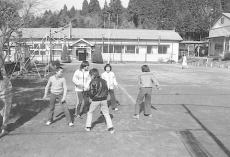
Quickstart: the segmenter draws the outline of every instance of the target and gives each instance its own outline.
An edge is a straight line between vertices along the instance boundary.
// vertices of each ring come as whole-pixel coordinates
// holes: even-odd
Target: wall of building
[[[96,45],[105,46],[102,55],[104,61],[156,61],[154,62],[161,61],[165,62],[171,60],[178,61],[179,45],[178,41],[163,41],[157,40],[153,41],[149,40],[144,41],[142,40],[130,40],[130,43],[126,40],[105,40],[103,41],[99,40],[95,42],[86,40],[88,42],[93,43]],[[50,46],[49,48],[50,43],[48,41],[44,42],[38,39],[36,40],[26,42],[30,45],[31,56],[34,56],[32,60],[37,60],[43,62],[48,62],[50,58]],[[63,44],[72,44],[77,41],[73,41],[66,42],[64,41],[59,41],[53,42],[54,47],[53,45],[52,49],[53,53],[52,58],[54,60],[61,60],[61,55],[63,48]],[[73,48],[68,50],[71,51],[72,57],[74,59],[78,59],[76,56],[76,51],[77,47],[71,47]],[[91,47],[86,47],[88,55],[87,61],[91,59]],[[11,61],[15,61],[15,51],[12,50]],[[158,53],[163,51],[165,54]]]
[[[221,27],[230,26],[230,19],[224,16],[223,16],[213,25],[212,29],[220,28]]]
[[[103,53],[102,56],[104,61],[152,61],[157,62],[159,61],[166,62],[169,60],[174,60],[175,62],[179,62],[178,61],[179,43],[165,43],[160,45],[164,45],[164,44],[168,46],[166,54],[159,54],[158,51],[158,45],[153,45],[151,51],[151,53],[147,53],[147,46],[135,46],[136,48],[134,49],[137,49],[139,47],[139,52],[132,53],[128,53],[126,50],[127,46],[124,45],[124,48],[123,48],[121,53],[117,53],[113,52],[109,53]]]

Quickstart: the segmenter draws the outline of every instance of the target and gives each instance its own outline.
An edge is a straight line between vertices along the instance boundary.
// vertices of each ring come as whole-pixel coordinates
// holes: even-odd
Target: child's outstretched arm
[[[152,80],[157,89],[160,90],[161,89],[160,86],[159,82],[153,74],[152,79]]]
[[[43,98],[44,99],[48,98],[47,97],[48,91],[51,84],[51,82],[50,77],[45,88],[45,92]]]
[[[117,89],[118,87],[118,85],[115,74],[113,76],[113,84],[114,84]]]
[[[64,78],[63,85],[63,91],[64,89],[63,94],[62,101],[63,103],[66,99],[67,91],[67,87],[66,80]]]

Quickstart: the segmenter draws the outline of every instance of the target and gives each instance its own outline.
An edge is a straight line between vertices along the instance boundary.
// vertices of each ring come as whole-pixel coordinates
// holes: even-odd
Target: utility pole
[[[49,39],[50,51],[50,62],[52,62],[52,51],[51,44],[52,46],[51,39],[51,27],[50,30],[50,35]]]
[[[110,27],[110,19],[111,17],[110,16],[111,14],[109,12],[109,29]]]
[[[118,21],[119,23],[118,13],[117,15],[117,30],[118,28]]]

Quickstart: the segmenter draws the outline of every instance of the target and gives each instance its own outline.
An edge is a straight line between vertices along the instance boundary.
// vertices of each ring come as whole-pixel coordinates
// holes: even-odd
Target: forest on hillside
[[[224,12],[230,12],[230,0],[130,0],[127,8],[123,7],[120,0],[112,0],[108,4],[106,0],[103,7],[100,7],[98,0],[84,0],[82,6],[82,10],[77,10],[73,7],[68,9],[66,5],[59,11],[53,12],[49,10],[45,11],[42,15],[38,16],[30,15],[26,27],[30,28],[49,27],[54,28],[63,27],[67,25],[71,22],[73,28],[104,28],[127,29],[135,29],[137,28],[142,29],[175,30],[182,36],[184,40],[201,40],[208,36],[208,31],[215,20]]]

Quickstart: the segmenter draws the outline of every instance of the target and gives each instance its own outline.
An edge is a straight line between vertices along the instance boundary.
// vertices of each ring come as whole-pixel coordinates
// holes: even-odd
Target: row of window
[[[168,50],[168,48],[171,46],[167,45],[153,45],[143,46],[129,45],[123,46],[125,45],[100,45],[103,53],[124,53],[122,52],[129,53],[138,54],[142,52],[146,52],[147,50],[147,54],[167,54]]]
[[[41,44],[33,44],[31,45],[31,49],[46,49],[47,48],[45,44],[43,43]],[[54,49],[62,49],[63,48],[62,44],[53,44],[51,48]]]
[[[147,50],[147,54],[167,54],[168,50],[170,46],[168,45],[151,45],[145,46],[127,45],[109,45],[106,44],[102,45],[98,45],[101,47],[101,51],[104,53],[123,53],[140,54],[143,52],[146,53]],[[39,47],[38,49],[38,45],[34,44],[33,49],[30,50],[31,53],[37,55],[45,55],[47,54],[43,47],[41,45],[42,45],[41,43]],[[58,46],[54,46],[52,49],[52,53],[55,55],[60,55],[62,51],[62,47],[58,47],[62,45],[61,44]]]

